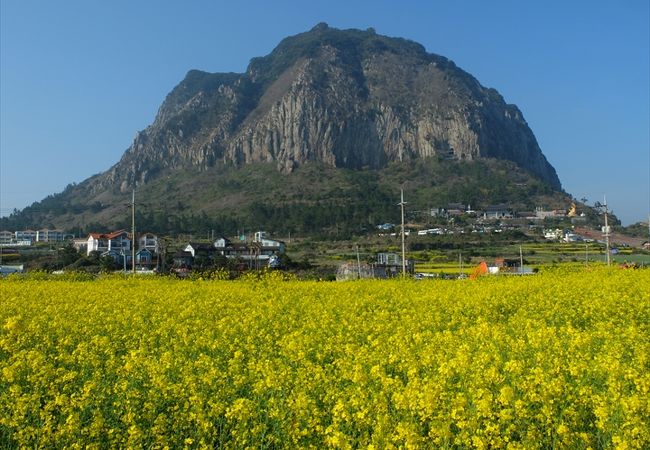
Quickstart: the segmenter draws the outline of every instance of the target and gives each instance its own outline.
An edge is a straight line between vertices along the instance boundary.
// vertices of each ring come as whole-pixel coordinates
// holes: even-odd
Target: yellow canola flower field
[[[185,281],[161,278],[107,278],[89,281],[10,279],[0,281],[0,448],[21,448],[395,448],[591,448],[650,449],[650,272],[643,270],[548,270],[531,277],[487,277],[474,281],[364,281],[340,283],[284,281],[273,275],[258,281]]]

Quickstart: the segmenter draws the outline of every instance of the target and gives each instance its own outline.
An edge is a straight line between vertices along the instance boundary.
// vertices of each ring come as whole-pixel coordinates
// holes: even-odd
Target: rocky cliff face
[[[220,164],[237,166],[258,162],[275,162],[281,172],[288,173],[307,161],[319,161],[335,167],[359,168],[381,168],[390,161],[434,157],[472,160],[487,157],[511,160],[539,177],[555,188],[560,188],[560,182],[554,169],[545,158],[518,108],[507,104],[495,90],[485,88],[474,78],[443,57],[427,53],[422,46],[410,41],[377,35],[373,30],[338,30],[321,23],[310,31],[284,40],[266,57],[253,59],[245,74],[215,74],[193,71],[168,95],[151,126],[139,133],[120,161],[108,171],[92,179],[90,191],[113,189],[126,190],[176,168],[194,168],[201,170]]]

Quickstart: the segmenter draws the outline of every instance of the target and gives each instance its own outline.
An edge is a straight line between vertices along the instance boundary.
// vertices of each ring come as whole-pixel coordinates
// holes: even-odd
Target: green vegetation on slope
[[[336,169],[317,163],[304,164],[288,175],[279,174],[274,164],[254,164],[235,169],[221,166],[203,172],[178,171],[162,176],[138,189],[136,214],[138,229],[162,233],[202,233],[210,230],[231,235],[239,229],[260,228],[279,233],[296,232],[307,235],[344,236],[363,233],[380,223],[399,221],[399,188],[404,187],[409,211],[424,210],[431,207],[444,207],[452,201],[478,208],[505,202],[514,210],[531,210],[538,205],[567,208],[570,199],[519,168],[514,163],[492,160],[464,161],[430,159],[389,164],[384,170],[366,170]],[[63,193],[50,196],[18,213],[1,220],[2,229],[57,227],[76,232],[99,231],[130,227],[130,195],[117,192],[105,192],[89,200],[82,184],[68,187]]]

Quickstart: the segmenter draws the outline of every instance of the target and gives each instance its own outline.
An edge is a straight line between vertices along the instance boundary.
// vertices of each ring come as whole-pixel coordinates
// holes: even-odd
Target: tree
[[[115,261],[112,257],[107,255],[108,256],[104,256],[100,257],[99,262],[99,266],[100,264],[101,271],[112,271],[116,269],[117,265]]]
[[[56,266],[59,268],[63,268],[69,266],[73,264],[83,256],[74,248],[71,242],[66,245],[57,252],[57,257]]]

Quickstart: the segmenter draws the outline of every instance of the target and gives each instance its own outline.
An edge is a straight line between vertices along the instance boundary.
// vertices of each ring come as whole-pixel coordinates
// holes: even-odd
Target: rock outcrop
[[[281,172],[287,173],[307,161],[319,161],[335,167],[378,169],[395,160],[435,157],[471,160],[486,157],[511,160],[557,189],[561,187],[556,172],[543,155],[533,134],[517,107],[506,103],[494,89],[485,88],[473,77],[444,57],[427,53],[421,45],[407,40],[378,35],[372,30],[339,30],[320,24],[308,32],[284,39],[268,56],[253,59],[244,74],[214,74],[192,70],[164,101],[153,124],[139,133],[120,161],[106,172],[92,179],[89,188],[95,192],[108,189],[125,191],[176,168],[206,169],[219,164],[238,166],[256,162],[274,162]]]

